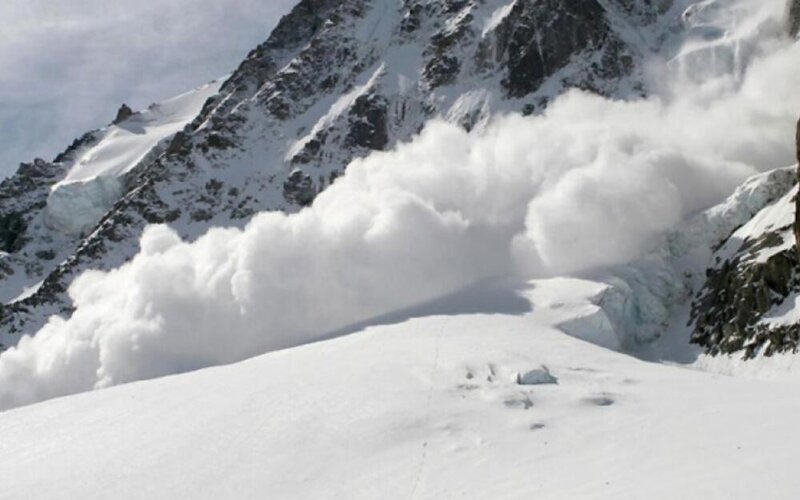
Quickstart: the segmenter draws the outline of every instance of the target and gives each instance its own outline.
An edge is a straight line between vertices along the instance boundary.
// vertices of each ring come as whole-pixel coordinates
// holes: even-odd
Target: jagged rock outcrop
[[[750,358],[762,353],[768,356],[773,354],[797,349],[800,338],[800,324],[793,322],[775,324],[765,321],[770,314],[793,297],[800,288],[800,277],[797,272],[800,261],[793,245],[786,248],[783,234],[788,228],[784,227],[769,231],[755,238],[744,240],[735,255],[722,261],[720,265],[708,271],[706,284],[692,305],[692,315],[694,330],[692,341],[704,347],[711,354],[731,354],[742,352],[745,358]]]
[[[8,290],[0,315],[0,341],[10,345],[20,333],[38,330],[48,314],[70,314],[71,306],[65,292],[72,280],[86,269],[107,269],[120,264],[138,252],[138,237],[148,223],[170,223],[186,238],[194,238],[215,225],[243,226],[252,214],[265,210],[298,211],[334,180],[351,160],[410,138],[432,117],[439,116],[468,128],[478,127],[497,111],[537,112],[557,94],[572,86],[619,97],[643,94],[643,64],[666,36],[680,25],[680,19],[662,19],[673,2],[664,0],[303,0],[281,21],[267,40],[257,47],[181,131],[164,140],[114,181],[120,195],[102,211],[106,214],[75,235],[47,225],[48,188],[74,167],[75,157],[92,145],[91,137],[54,161],[53,177],[34,182],[24,206],[0,205],[0,238],[9,252],[0,259],[0,266],[13,265],[18,281],[0,278],[0,289]],[[127,114],[118,125],[134,130],[140,117]],[[7,182],[25,185],[24,175],[19,174]],[[12,214],[25,214],[20,221]]]
[[[585,51],[592,51],[602,58],[595,68],[597,77],[619,78],[632,70],[633,60],[622,41],[609,35],[603,6],[595,0],[583,0],[568,2],[561,0],[548,0],[538,3],[516,2],[508,15],[497,28],[497,45],[496,52],[507,68],[503,80],[504,86],[510,97],[522,97],[531,93],[556,71],[566,65],[572,57]],[[565,15],[551,15],[553,11],[563,11],[567,8]],[[593,83],[586,80],[586,84],[590,89]]]
[[[25,232],[32,223],[32,215],[46,204],[46,200],[50,187],[64,176],[65,171],[59,163],[49,163],[41,159],[37,159],[30,163],[21,165],[15,175],[0,183],[0,251],[11,254],[21,250],[25,245],[27,237]]]
[[[127,120],[132,117],[134,113],[132,109],[126,104],[122,104],[118,111],[116,116],[112,124],[117,125]]]
[[[732,235],[715,253],[716,265],[708,269],[705,284],[692,303],[690,324],[693,328],[692,341],[702,346],[712,355],[742,353],[745,358],[797,350],[800,345],[800,319],[790,315],[795,300],[800,294],[800,199],[795,188]],[[795,176],[800,180],[800,121],[796,135],[798,165]]]

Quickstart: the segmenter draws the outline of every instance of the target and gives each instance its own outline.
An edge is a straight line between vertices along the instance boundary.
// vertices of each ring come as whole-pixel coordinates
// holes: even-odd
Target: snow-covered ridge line
[[[75,161],[68,170],[64,179],[52,186],[47,202],[45,221],[50,228],[70,234],[79,234],[93,228],[101,218],[124,193],[124,176],[144,161],[152,161],[165,150],[167,144],[176,133],[180,131],[196,117],[208,99],[217,93],[224,80],[220,79],[186,93],[151,106],[96,133],[97,140],[90,146],[75,152]]]

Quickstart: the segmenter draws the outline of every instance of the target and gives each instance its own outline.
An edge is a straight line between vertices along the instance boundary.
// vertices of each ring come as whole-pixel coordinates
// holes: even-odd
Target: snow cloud
[[[500,116],[484,131],[469,133],[446,123],[435,121],[409,143],[352,163],[344,176],[317,198],[313,206],[295,215],[268,213],[257,215],[245,229],[213,229],[194,243],[185,243],[167,226],[149,227],[141,239],[141,253],[131,262],[111,272],[88,272],[76,281],[70,291],[77,309],[71,319],[53,318],[43,329],[0,356],[0,408],[8,408],[57,396],[229,362],[318,339],[339,328],[451,292],[485,278],[506,275],[534,277],[577,272],[627,261],[649,249],[656,237],[691,213],[720,201],[750,174],[793,163],[793,130],[800,99],[795,87],[800,78],[800,45],[758,33],[761,42],[741,72],[727,71],[695,81],[685,77],[680,59],[665,74],[681,75],[660,96],[633,102],[613,101],[574,90],[555,101],[542,116]]]
[[[183,92],[201,83],[218,78],[234,69],[230,65],[244,57],[249,50],[265,39],[280,16],[291,8],[298,0],[236,0],[236,8],[230,8],[230,3],[211,0],[151,0],[140,2],[125,0],[3,0],[0,4],[0,178],[13,173],[19,162],[32,160],[36,156],[51,159],[81,133],[110,123],[122,101],[139,108]]]

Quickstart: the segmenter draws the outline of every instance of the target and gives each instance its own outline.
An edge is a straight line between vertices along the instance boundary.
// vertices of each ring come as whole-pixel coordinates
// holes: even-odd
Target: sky
[[[134,2],[129,0],[1,0],[0,5],[0,178],[12,174],[20,162],[39,157],[51,159],[84,132],[110,123],[123,101],[137,109],[189,90],[196,86],[231,72],[248,52],[267,37],[279,18],[290,9],[298,0],[147,0]]]

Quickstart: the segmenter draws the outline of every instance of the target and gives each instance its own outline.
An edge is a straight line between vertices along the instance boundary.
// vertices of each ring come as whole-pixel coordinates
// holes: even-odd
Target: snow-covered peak
[[[153,160],[165,150],[167,142],[195,118],[209,98],[216,94],[224,80],[218,80],[176,97],[159,103],[155,103],[145,110],[138,112],[95,133],[95,141],[90,145],[75,152],[75,160],[69,168],[64,179],[52,186],[47,202],[45,213],[46,224],[57,231],[77,235],[92,229],[102,217],[124,193],[124,176],[141,163]]]
[[[143,160],[146,155],[160,142],[181,130],[196,117],[208,99],[217,93],[225,79],[220,79],[173,98],[150,105],[147,109],[134,113],[122,122],[117,122],[98,132],[97,143],[77,153],[77,157],[64,179],[53,187],[53,191],[66,184],[90,181],[98,177],[118,177],[127,173]]]

